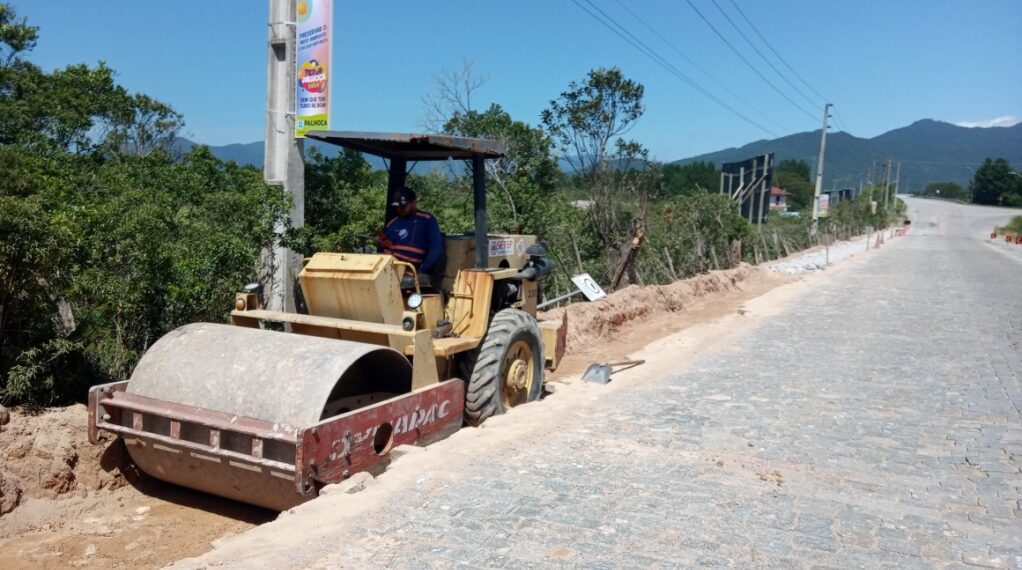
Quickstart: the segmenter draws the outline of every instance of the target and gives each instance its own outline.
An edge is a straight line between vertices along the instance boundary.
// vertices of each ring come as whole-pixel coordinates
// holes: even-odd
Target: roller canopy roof
[[[456,159],[468,159],[474,156],[481,156],[485,158],[496,158],[504,156],[506,148],[503,142],[498,140],[430,134],[354,132],[346,131],[309,131],[306,136],[311,139],[317,140],[389,159],[401,159],[411,161],[420,161]]]

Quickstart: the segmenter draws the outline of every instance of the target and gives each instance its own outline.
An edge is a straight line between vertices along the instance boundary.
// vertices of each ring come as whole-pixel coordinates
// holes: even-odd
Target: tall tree
[[[651,198],[659,191],[659,168],[649,169],[648,153],[639,143],[622,138],[642,115],[644,86],[625,77],[618,68],[604,69],[590,70],[585,83],[571,82],[568,88],[542,112],[542,123],[553,138],[562,156],[571,165],[587,195],[586,213],[607,257],[612,290],[625,274],[632,276],[632,265],[645,234]]]
[[[606,170],[608,163],[608,154],[614,147],[612,141],[629,131],[644,111],[643,99],[644,87],[639,83],[625,77],[618,67],[608,69],[598,68],[590,71],[584,84],[572,81],[559,98],[551,101],[549,107],[541,113],[541,122],[557,143],[562,155],[571,165],[576,172],[583,175]]]
[[[1011,206],[1022,206],[1022,177],[1014,171],[1006,159],[1000,158],[993,160],[988,157],[976,172],[970,184],[970,193],[975,203]]]

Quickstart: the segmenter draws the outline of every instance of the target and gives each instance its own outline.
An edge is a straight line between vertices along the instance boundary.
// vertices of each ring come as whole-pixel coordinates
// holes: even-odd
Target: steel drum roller
[[[161,338],[145,353],[132,375],[125,392],[160,400],[274,422],[282,427],[301,428],[318,423],[337,399],[376,392],[398,394],[410,391],[412,370],[409,361],[397,351],[383,346],[218,324],[198,323],[180,327]],[[276,509],[285,509],[297,503],[293,480],[270,469],[244,468],[228,460],[154,445],[128,444],[128,450],[137,466],[150,475],[169,482]]]

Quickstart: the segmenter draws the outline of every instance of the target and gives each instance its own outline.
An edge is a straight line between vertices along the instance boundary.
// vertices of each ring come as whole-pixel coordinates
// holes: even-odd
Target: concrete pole
[[[897,164],[895,184],[892,193],[892,201],[891,206],[893,212],[896,207],[897,200],[896,196],[900,188],[900,160]]]
[[[282,185],[285,191],[293,197],[293,205],[290,215],[291,227],[304,226],[304,177],[303,140],[295,138],[296,70],[296,0],[269,0],[268,58],[267,63],[267,97],[264,164],[264,179],[268,184]],[[264,253],[261,275],[264,286],[264,305],[271,310],[295,312],[295,278],[301,266],[301,256],[278,243]],[[285,227],[279,226],[277,231],[282,233]]]
[[[891,164],[891,160],[892,159],[888,158],[885,164],[885,171],[884,194],[884,207],[889,214],[890,210],[889,211],[890,204],[888,199],[890,192],[890,184]]]
[[[819,156],[818,160],[813,204],[812,217],[811,234],[815,237],[818,227],[820,194],[822,189],[827,126],[829,115],[829,109],[832,105],[827,103],[824,110],[821,134],[821,139]]]

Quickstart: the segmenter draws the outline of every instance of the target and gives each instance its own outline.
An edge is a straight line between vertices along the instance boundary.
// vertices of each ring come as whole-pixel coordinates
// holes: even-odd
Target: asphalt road
[[[227,540],[204,559],[182,562],[179,567],[404,568],[645,568],[716,567],[795,568],[1022,568],[1022,264],[983,239],[1005,211],[910,199],[914,227],[910,235],[749,303],[746,312],[660,341],[647,350],[648,365],[620,376],[609,386],[570,385],[540,404],[520,408],[482,429],[464,430],[445,442],[399,459],[392,469],[358,494],[332,493],[250,533]]]

